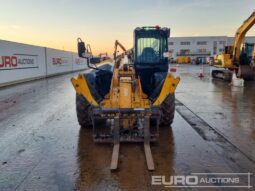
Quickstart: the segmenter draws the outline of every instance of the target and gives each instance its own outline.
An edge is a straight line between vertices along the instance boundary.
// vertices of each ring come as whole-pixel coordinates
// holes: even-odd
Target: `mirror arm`
[[[88,59],[87,62],[87,64],[88,68],[96,70],[104,71],[104,70],[97,67],[96,64],[93,64],[93,67],[90,63],[90,58],[86,57],[86,51],[88,54],[88,49],[85,48],[85,44],[82,40],[81,38],[77,38],[78,46],[78,53],[79,57],[86,59]],[[82,51],[83,53],[80,52],[80,49],[82,49]],[[80,43],[82,46],[81,46],[82,48],[80,48]],[[90,45],[89,46],[90,48]]]

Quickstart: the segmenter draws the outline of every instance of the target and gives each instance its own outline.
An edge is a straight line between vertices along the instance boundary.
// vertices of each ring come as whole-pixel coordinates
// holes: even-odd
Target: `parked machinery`
[[[189,56],[177,56],[176,60],[177,64],[187,64],[191,62],[191,60]]]
[[[85,49],[87,56],[88,62],[92,64],[98,64],[103,63],[107,61],[112,62],[113,60],[109,57],[108,56],[107,52],[105,53],[101,53],[97,56],[94,56],[92,52],[92,50],[90,44],[86,44],[88,45],[85,48]],[[79,41],[81,41],[80,37],[78,40]]]
[[[113,62],[113,60],[109,57],[107,52],[103,53],[98,54],[98,56],[94,57],[94,59],[95,61],[92,63],[97,64],[101,64],[107,62]]]
[[[71,80],[76,91],[77,95],[76,100],[78,121],[82,127],[93,127],[93,136],[95,142],[109,142],[114,144],[111,165],[112,170],[117,169],[120,144],[120,142],[143,142],[147,164],[149,170],[155,170],[150,148],[150,142],[157,141],[159,134],[159,125],[170,126],[173,121],[175,109],[175,98],[174,93],[180,79],[179,77],[175,78],[172,74],[168,73],[168,58],[164,57],[164,53],[168,52],[168,38],[171,30],[167,28],[162,28],[158,27],[141,27],[134,29],[134,49],[126,50],[124,46],[117,41],[115,44],[113,71],[110,67],[105,69],[95,68],[91,73],[81,74],[76,78]],[[85,43],[79,41],[78,46],[79,56],[83,57],[85,50]],[[125,52],[118,54],[118,46]]]
[[[253,79],[255,75],[254,69],[252,66],[254,62],[255,55],[254,51],[254,44],[243,44],[243,40],[244,40],[246,34],[255,23],[255,12],[253,12],[251,16],[246,20],[244,22],[238,29],[236,32],[233,46],[226,46],[225,49],[224,53],[215,56],[214,61],[214,65],[215,67],[227,69],[228,70],[213,70],[212,73],[212,77],[216,78],[220,78],[226,80],[231,80],[232,75],[232,71],[238,71],[238,72],[237,76],[246,79],[246,80]]]

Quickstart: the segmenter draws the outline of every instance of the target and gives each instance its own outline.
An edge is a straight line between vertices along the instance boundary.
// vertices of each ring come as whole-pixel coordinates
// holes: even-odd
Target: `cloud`
[[[22,26],[13,24],[14,25],[0,25],[0,29],[3,30],[8,30],[6,31],[11,30],[13,31],[14,30],[18,31],[23,29],[23,27]]]
[[[19,25],[10,25],[9,28],[16,30],[22,30],[23,28]]]

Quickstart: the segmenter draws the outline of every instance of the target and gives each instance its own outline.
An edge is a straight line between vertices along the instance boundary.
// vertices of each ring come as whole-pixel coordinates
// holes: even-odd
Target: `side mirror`
[[[84,58],[85,56],[86,51],[85,44],[81,39],[82,38],[78,38],[77,40],[78,42],[77,47],[78,49],[78,53],[79,57],[80,57]]]

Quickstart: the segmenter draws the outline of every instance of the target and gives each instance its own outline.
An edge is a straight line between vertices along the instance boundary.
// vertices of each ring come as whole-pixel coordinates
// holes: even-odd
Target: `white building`
[[[224,46],[228,45],[232,45],[234,40],[234,37],[221,36],[203,36],[199,37],[170,37],[168,40],[168,47],[173,59],[175,60],[178,56],[188,56],[192,59],[196,59],[199,58],[203,60],[204,60],[209,57],[213,57],[215,55],[223,52],[224,50]],[[255,36],[251,36],[253,37],[247,37],[245,38],[245,42],[251,43],[255,43]]]

